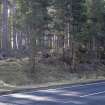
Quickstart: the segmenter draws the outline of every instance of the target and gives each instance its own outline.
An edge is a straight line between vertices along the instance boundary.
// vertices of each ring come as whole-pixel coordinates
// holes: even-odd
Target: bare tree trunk
[[[72,63],[71,67],[74,72],[75,66],[75,56],[76,58],[75,52],[76,48],[75,50],[76,45],[75,47],[75,42],[73,40],[72,45]]]
[[[16,22],[15,24],[16,21],[16,17],[15,19],[16,15],[16,2],[17,1],[13,0],[13,48],[16,49],[17,48],[16,43]]]
[[[62,50],[63,56],[62,56],[64,60],[65,58],[65,40],[64,42],[65,36],[63,34],[62,39],[62,43],[63,47]]]
[[[35,72],[36,66],[35,67],[36,63],[36,59],[35,58],[37,49],[36,46],[36,38],[34,34],[33,36],[33,32],[35,35],[36,33],[34,30],[35,29],[29,30],[31,31],[31,35],[29,35],[30,37],[30,42],[31,56],[31,71],[30,72],[32,76]]]
[[[3,6],[3,10],[2,23],[2,47],[6,54],[7,53],[9,52],[9,40],[8,27],[8,0],[2,0]]]
[[[93,56],[94,57],[93,60],[93,64],[94,64],[97,58],[97,54],[96,47],[96,40],[94,36],[93,36],[92,40],[92,44]]]
[[[16,47],[17,45],[19,50],[20,49],[21,51],[22,45],[22,32],[20,32],[17,33],[18,35]],[[16,36],[17,36],[17,35],[16,34]]]
[[[2,6],[1,5],[3,4],[0,4],[0,49],[1,47],[1,41],[2,29],[1,31],[2,27]]]

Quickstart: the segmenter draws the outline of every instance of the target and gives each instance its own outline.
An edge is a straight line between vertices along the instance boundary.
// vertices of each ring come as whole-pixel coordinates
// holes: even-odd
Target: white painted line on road
[[[52,90],[55,91],[59,89],[70,89],[68,88],[72,89],[70,88],[81,87],[94,85],[104,84],[105,82],[99,82],[97,83],[91,83],[80,85],[73,85],[72,87],[72,85],[68,87],[67,85],[67,87],[65,86],[66,87],[57,88],[45,89],[41,90],[43,89],[39,90],[35,90],[38,91],[43,92],[41,91],[46,92],[51,90],[52,92]],[[30,92],[26,92],[24,93],[29,93],[34,92],[32,91]]]
[[[64,86],[66,87],[57,88],[45,89],[35,90],[27,92],[20,92],[23,93],[27,93],[25,94],[29,93],[40,92],[46,92],[49,91],[49,93],[51,89],[51,91],[54,90],[52,91],[57,91],[57,89],[71,89],[75,87],[81,87],[95,85],[104,84],[105,82],[99,82],[95,83],[89,83],[81,85],[72,85],[68,87]],[[5,96],[9,96],[7,95],[1,95],[0,97]],[[47,90],[48,91],[46,91],[46,90]]]
[[[105,91],[101,91],[103,92],[98,92],[85,95],[79,96],[82,98],[86,97],[91,96],[97,95],[105,93]]]
[[[46,92],[51,93],[49,92],[53,93],[52,91],[58,91],[60,89],[71,89],[77,87],[82,87],[86,86],[99,85],[100,87],[100,84],[105,84],[105,82],[100,82],[96,83],[91,83],[80,85],[76,85],[72,86],[72,85],[68,87],[55,88],[53,89],[54,88],[50,89],[39,90],[28,92],[23,92],[26,93],[39,92],[43,92],[48,93]],[[54,93],[54,94],[55,94],[56,93]]]
[[[74,100],[68,101],[67,100],[63,101],[60,99],[58,100],[53,100],[53,102],[66,104],[68,103],[77,104],[86,104],[83,102]]]
[[[94,85],[104,84],[105,82],[99,82],[97,83],[91,83],[80,85],[74,85],[70,87],[71,86],[67,87],[57,88],[55,89],[64,89],[77,87],[81,87]]]

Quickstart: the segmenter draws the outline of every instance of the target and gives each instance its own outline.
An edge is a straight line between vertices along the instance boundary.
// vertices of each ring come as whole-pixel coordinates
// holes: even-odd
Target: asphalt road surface
[[[6,95],[4,95],[0,96],[0,105],[105,105],[105,81],[100,81],[96,82],[85,84],[68,85],[61,86],[56,88],[45,89],[35,90],[25,92],[17,93]]]

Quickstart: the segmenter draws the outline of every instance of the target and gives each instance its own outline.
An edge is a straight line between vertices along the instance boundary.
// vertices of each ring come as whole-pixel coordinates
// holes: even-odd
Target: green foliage
[[[85,7],[86,5],[87,11],[85,12],[85,16],[88,18],[85,18],[86,20],[82,27],[82,32],[76,34],[77,38],[78,39],[82,41],[86,41],[87,39],[87,42],[93,38],[91,37],[96,37],[94,38],[98,39],[102,37],[103,39],[104,35],[104,28],[103,28],[105,23],[104,21],[104,17],[105,11],[104,13],[105,9],[105,1],[103,0],[86,0]]]
[[[87,12],[86,5],[85,6],[86,1],[84,0],[72,0],[72,13],[74,20],[74,21],[81,22],[85,22],[87,18],[86,13]]]

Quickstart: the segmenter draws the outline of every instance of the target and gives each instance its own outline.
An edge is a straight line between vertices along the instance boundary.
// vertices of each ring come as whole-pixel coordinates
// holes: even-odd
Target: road
[[[35,90],[24,92],[11,94],[5,95],[1,95],[0,98],[0,105],[105,105],[105,81],[97,81],[99,82],[95,82],[84,84],[67,85],[66,85],[55,88],[45,89]]]

